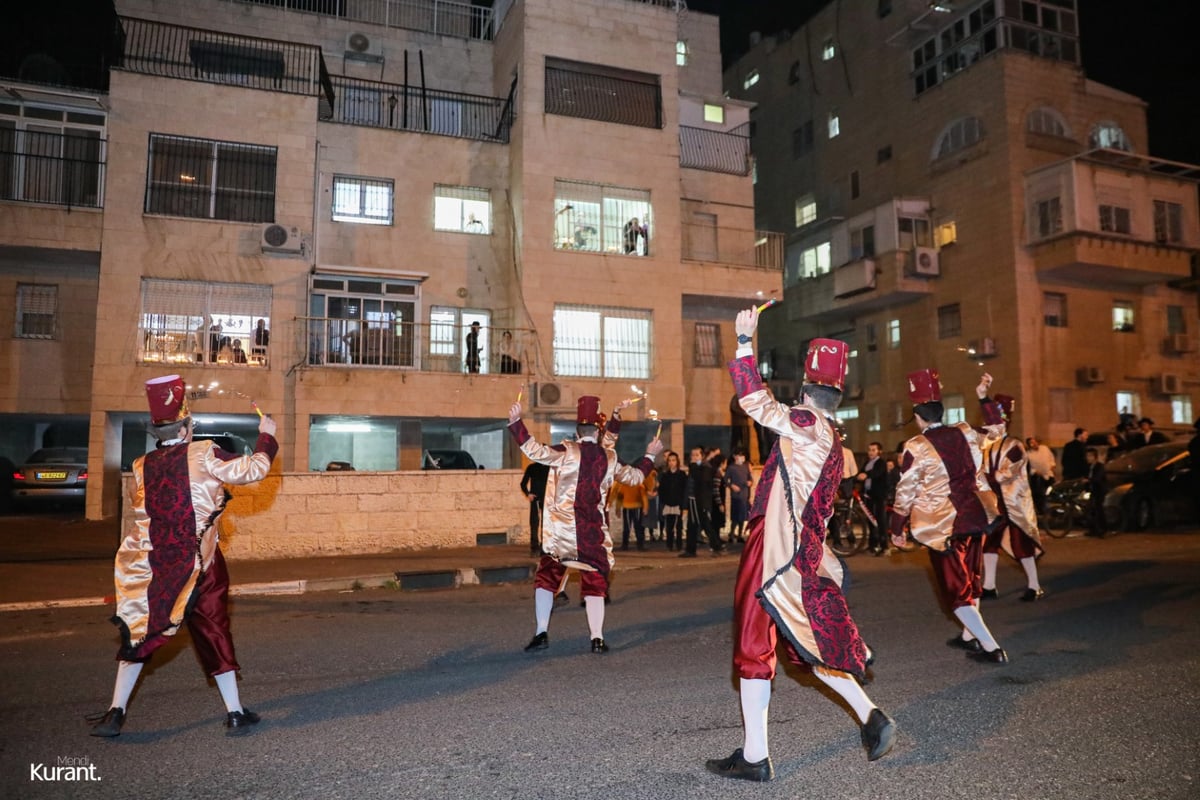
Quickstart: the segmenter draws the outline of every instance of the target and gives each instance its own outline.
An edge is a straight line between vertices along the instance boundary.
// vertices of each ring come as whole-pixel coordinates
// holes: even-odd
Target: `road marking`
[[[77,634],[75,630],[68,629],[64,630],[40,633],[35,633],[5,637],[0,637],[0,645],[4,645],[27,641],[68,637]]]

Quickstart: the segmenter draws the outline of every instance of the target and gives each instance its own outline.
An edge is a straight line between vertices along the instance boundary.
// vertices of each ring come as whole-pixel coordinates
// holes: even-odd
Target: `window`
[[[1059,196],[1039,201],[1035,202],[1035,222],[1037,239],[1046,238],[1062,232],[1063,224],[1061,202]]]
[[[53,339],[56,334],[56,326],[58,286],[49,284],[32,284],[18,283],[16,299],[15,336],[19,338]]]
[[[836,112],[829,112],[827,124],[828,134],[828,138],[832,139],[836,137],[840,134],[840,122],[839,117]]]
[[[859,418],[859,409],[855,406],[844,406],[839,408],[835,411],[835,415],[838,420],[843,421],[857,419]]]
[[[1096,124],[1092,129],[1089,136],[1089,145],[1093,148],[1101,148],[1131,151],[1132,149],[1127,136],[1120,126],[1112,122],[1102,122]]]
[[[1099,207],[1099,223],[1101,232],[1113,232],[1127,235],[1131,233],[1131,213],[1129,208],[1114,205],[1102,204]]]
[[[897,221],[898,233],[898,246],[900,250],[908,251],[915,247],[928,247],[932,244],[929,220],[924,218],[900,216]]]
[[[831,244],[827,241],[806,249],[801,252],[799,268],[800,276],[804,278],[811,278],[828,273],[831,268]]]
[[[857,199],[860,195],[860,187],[859,172],[856,170],[850,173],[850,191],[851,199]]]
[[[1033,133],[1066,138],[1070,136],[1069,130],[1064,118],[1057,110],[1049,107],[1039,107],[1030,112],[1026,121],[1026,130]]]
[[[891,144],[877,150],[877,164],[881,164],[891,160],[892,156],[892,148]]]
[[[938,339],[944,339],[958,338],[961,334],[961,311],[959,303],[939,306],[937,311],[938,321]]]
[[[748,90],[759,82],[760,78],[760,72],[756,69],[752,69],[745,77],[743,81],[743,86],[744,90]]]
[[[979,143],[984,137],[984,129],[981,121],[976,117],[971,116],[958,119],[947,125],[939,136],[934,147],[933,156],[935,160],[946,157]]]
[[[1045,327],[1067,328],[1067,294],[1054,292],[1043,292],[1043,315]]]
[[[870,225],[850,232],[850,260],[875,257],[874,226]]]
[[[490,355],[491,319],[489,312],[452,307],[434,306],[430,310],[429,349],[430,358],[424,364],[429,371],[442,371],[476,373],[488,373],[493,371]]]
[[[1183,306],[1175,305],[1168,305],[1166,308],[1166,331],[1168,335],[1183,334],[1187,332]]]
[[[649,191],[556,179],[554,214],[555,248],[615,254],[648,255],[651,232],[651,210]]]
[[[271,325],[271,287],[262,285],[155,279],[144,278],[141,285],[141,314],[139,328],[139,360],[146,362],[190,363],[256,366],[265,366],[267,353],[264,335],[256,335],[259,320],[263,320],[262,330],[269,332]]]
[[[900,321],[898,319],[888,320],[887,324],[889,349],[899,349],[901,340]]]
[[[720,325],[712,323],[703,323],[697,322],[695,326],[694,366],[699,367],[715,367],[721,365],[720,342]]]
[[[544,92],[546,113],[606,122],[651,128],[662,128],[662,96],[659,76],[599,65],[582,63],[547,57],[545,64],[545,81]]]
[[[1159,200],[1153,200],[1153,217],[1155,241],[1161,244],[1180,244],[1182,240],[1182,204]]]
[[[589,306],[556,305],[554,315],[554,371],[557,376],[578,376],[648,380],[651,373],[651,354],[652,312],[644,310]]]
[[[1135,332],[1134,307],[1132,302],[1119,300],[1113,302],[1112,317],[1113,330],[1119,332]]]
[[[938,224],[934,231],[934,242],[937,247],[943,247],[957,242],[957,234],[956,223],[953,221]]]
[[[490,190],[483,188],[439,185],[435,185],[434,198],[434,226],[436,230],[483,234],[491,233],[491,209]]]
[[[966,417],[964,403],[964,396],[960,394],[953,394],[951,395],[945,395],[943,399],[943,408],[944,410],[943,421],[946,425],[951,425],[966,421]]]
[[[686,66],[688,62],[688,58],[689,52],[687,43],[681,40],[676,42],[676,62],[677,66]]]
[[[59,109],[29,105],[6,95],[0,106],[0,199],[96,208],[102,208],[106,142],[104,137],[106,118],[103,113],[86,112],[75,108]]]
[[[794,159],[802,157],[813,150],[813,123],[811,119],[792,131],[792,156]]]
[[[720,105],[705,103],[703,107],[704,121],[708,123],[720,124],[724,124],[725,115],[724,114],[724,107]]]
[[[308,364],[345,364],[383,366],[414,366],[416,307],[419,283],[413,280],[385,279],[375,276],[350,276],[318,273],[311,277],[308,324]]]
[[[794,85],[798,83],[800,79],[800,61],[793,61],[789,68],[787,80],[788,85]]]
[[[333,182],[332,220],[340,222],[346,222],[391,225],[393,217],[393,180],[362,178],[334,175]]]
[[[836,54],[836,46],[834,38],[830,37],[826,38],[822,46],[821,57],[823,61],[828,61],[833,59]]]
[[[817,204],[813,194],[806,194],[795,201],[795,226],[798,228],[808,224],[816,220],[817,216]]]
[[[1191,399],[1189,395],[1171,395],[1171,418],[1172,424],[1186,425],[1192,423],[1195,418],[1193,414]]]
[[[277,149],[273,147],[155,134],[151,134],[145,205],[145,213],[242,222],[274,222],[275,196]]]

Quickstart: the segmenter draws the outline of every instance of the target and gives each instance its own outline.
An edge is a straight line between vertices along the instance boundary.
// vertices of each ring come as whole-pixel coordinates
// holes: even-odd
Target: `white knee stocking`
[[[953,611],[955,615],[969,632],[978,640],[984,649],[990,652],[999,646],[984,622],[979,610],[975,605],[959,607]]]
[[[539,634],[547,631],[553,607],[555,594],[545,589],[535,588],[535,613],[536,629],[535,634]]]
[[[844,672],[815,667],[813,671],[814,675],[825,684],[832,689],[850,705],[860,722],[865,724],[871,712],[876,706],[871,700],[854,677]]]
[[[983,579],[982,588],[989,589],[995,590],[996,586],[996,578],[997,566],[999,557],[998,553],[983,553]]]
[[[1039,582],[1036,561],[1034,557],[1021,558],[1020,563],[1024,570],[1026,575],[1028,588],[1035,590],[1041,589]]]
[[[604,596],[588,596],[583,599],[585,599],[585,607],[587,619],[592,638],[603,638],[603,629],[605,617]]]
[[[214,678],[228,712],[240,712],[244,709],[241,704],[237,684],[236,671],[231,670],[214,676]]]
[[[123,661],[119,661],[118,671],[115,682],[111,708],[125,709],[144,665],[139,662]]]
[[[771,680],[740,678],[740,696],[744,727],[743,757],[747,761],[755,763],[769,756],[768,739],[768,714],[771,692]]]

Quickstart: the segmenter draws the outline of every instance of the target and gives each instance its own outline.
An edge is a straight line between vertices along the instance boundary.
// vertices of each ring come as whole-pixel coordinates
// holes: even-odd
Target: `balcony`
[[[335,76],[331,79],[335,98],[331,122],[404,131],[411,131],[500,143],[508,143],[514,116],[512,99],[516,86],[514,82],[508,98],[497,98]]]
[[[681,227],[681,256],[683,260],[707,262],[727,265],[757,267],[761,269],[782,271],[784,262],[784,249],[785,235],[781,233],[728,228],[698,223],[684,223]]]
[[[819,320],[833,320],[904,305],[934,293],[936,282],[918,273],[918,268],[914,263],[914,252],[894,250],[868,258],[859,258],[838,267],[823,275],[805,279],[785,289],[785,298],[792,310],[792,319]]]
[[[449,2],[445,0],[230,0],[238,3],[267,6],[348,20],[368,24],[407,29],[466,39],[489,40],[493,38],[492,9],[474,6],[469,2]]]
[[[750,139],[748,134],[749,124],[744,124],[733,131],[725,132],[702,128],[680,126],[680,163],[681,167],[745,176],[749,174],[751,163]]]
[[[97,135],[91,136],[32,131],[26,129],[0,128],[0,200],[8,200],[59,205],[69,208],[103,208],[106,141]]]
[[[319,116],[324,120],[331,115],[334,101],[333,90],[320,47],[315,46],[218,32],[126,17],[121,17],[125,46],[118,68],[135,73],[318,97],[320,105]]]

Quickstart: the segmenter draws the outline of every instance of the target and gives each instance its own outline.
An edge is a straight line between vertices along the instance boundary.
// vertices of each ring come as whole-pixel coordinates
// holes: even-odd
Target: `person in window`
[[[253,335],[253,344],[251,348],[251,357],[260,363],[265,363],[269,344],[270,332],[266,325],[265,320],[261,318],[257,320]]]
[[[514,345],[512,331],[505,330],[501,335],[500,343],[498,348],[500,360],[500,372],[503,374],[521,374],[522,364]]]
[[[232,362],[236,364],[245,364],[248,362],[247,355],[243,347],[241,339],[234,339],[232,342]]]
[[[209,362],[216,362],[218,359],[218,355],[221,345],[221,334],[222,328],[219,322],[215,318],[209,328]]]
[[[641,225],[638,218],[634,217],[624,225],[624,253],[629,254],[645,255],[648,251],[646,244],[647,240],[647,230],[646,226]],[[639,237],[642,241],[641,251],[639,253]]]
[[[466,365],[468,373],[479,373],[481,364],[480,354],[481,350],[479,343],[480,323],[477,321],[471,323],[470,329],[465,338],[465,345]]]

